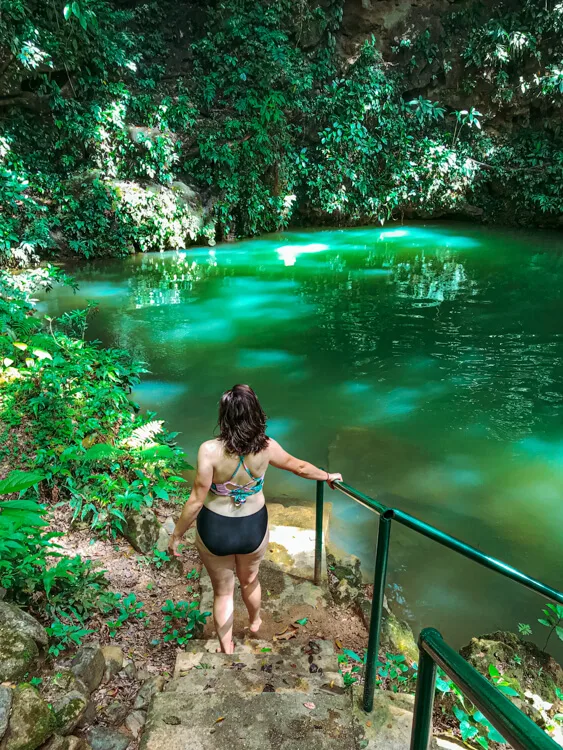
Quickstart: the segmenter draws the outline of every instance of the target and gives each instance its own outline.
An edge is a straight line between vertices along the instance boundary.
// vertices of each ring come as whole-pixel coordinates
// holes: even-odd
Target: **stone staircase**
[[[232,655],[217,653],[219,642],[213,638],[213,618],[208,621],[204,633],[205,641],[191,641],[186,651],[178,653],[173,679],[151,700],[139,750],[409,750],[414,697],[377,690],[373,713],[365,714],[361,708],[362,686],[344,689],[333,642],[312,636],[317,632],[318,618],[329,609],[332,601],[326,582],[318,587],[312,584],[314,561],[314,513],[312,509],[269,503],[271,544],[260,571],[263,595],[261,637],[269,640],[244,639],[247,614],[237,584],[235,599],[234,630],[236,653]],[[201,575],[200,610],[212,611],[213,595],[210,581],[204,569]],[[307,629],[287,643],[280,639],[279,632],[299,618],[307,619]],[[340,620],[332,623],[345,641],[346,620]],[[455,747],[432,739],[429,750]]]
[[[155,696],[150,707],[140,750],[274,750],[355,750],[352,693],[344,689],[332,643],[320,640],[312,640],[304,645],[250,641],[239,646],[235,655],[215,653],[217,641],[208,641],[190,651],[178,654],[174,677],[163,692]]]

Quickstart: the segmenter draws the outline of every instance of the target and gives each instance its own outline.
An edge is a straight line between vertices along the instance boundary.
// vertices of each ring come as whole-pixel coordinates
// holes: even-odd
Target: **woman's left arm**
[[[202,444],[198,452],[198,457],[196,477],[194,483],[190,496],[184,507],[169,541],[169,551],[175,556],[179,556],[177,549],[182,537],[194,522],[202,507],[209,491],[213,477],[213,464],[211,456],[207,448],[206,444]]]

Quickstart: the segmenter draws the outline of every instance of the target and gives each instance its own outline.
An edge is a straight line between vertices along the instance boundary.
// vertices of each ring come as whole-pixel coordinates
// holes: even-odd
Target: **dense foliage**
[[[383,60],[377,38],[368,39],[351,59],[339,54],[339,34],[345,3],[250,2],[224,3],[211,0],[203,8],[151,2],[125,10],[109,0],[52,1],[5,0],[0,21],[0,180],[0,251],[2,263],[25,264],[38,256],[62,252],[87,256],[182,246],[199,237],[211,241],[231,234],[244,235],[281,228],[293,220],[349,222],[383,220],[404,212],[466,211],[468,201],[492,217],[518,214],[528,222],[562,213],[563,149],[559,122],[563,97],[563,4],[533,0],[518,4],[473,5],[444,17],[445,32],[437,40],[424,25],[401,36]]]
[[[174,438],[152,414],[142,415],[127,396],[144,368],[125,352],[107,349],[85,341],[86,317],[93,309],[66,314],[55,320],[35,314],[32,297],[39,287],[49,288],[54,281],[73,284],[67,276],[49,267],[18,276],[0,275],[0,470],[6,478],[0,482],[0,571],[0,585],[8,600],[29,607],[49,619],[56,651],[87,634],[84,624],[95,610],[115,614],[111,621],[120,622],[130,614],[127,602],[105,591],[107,584],[102,570],[95,569],[90,560],[67,556],[58,541],[62,534],[52,530],[48,515],[61,504],[71,508],[71,519],[89,525],[97,535],[114,537],[123,527],[127,514],[152,505],[156,501],[185,501],[184,479],[177,472],[187,466]]]

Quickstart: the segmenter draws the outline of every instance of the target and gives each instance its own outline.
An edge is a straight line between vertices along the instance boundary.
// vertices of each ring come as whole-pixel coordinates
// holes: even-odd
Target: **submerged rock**
[[[55,717],[53,712],[46,702],[42,699],[37,690],[30,685],[24,684],[14,690],[12,708],[7,731],[0,744],[0,750],[34,750],[53,734],[55,727]]]
[[[81,647],[71,662],[71,670],[74,675],[85,684],[90,693],[97,689],[101,683],[105,670],[105,660],[101,648],[97,645],[89,645]]]

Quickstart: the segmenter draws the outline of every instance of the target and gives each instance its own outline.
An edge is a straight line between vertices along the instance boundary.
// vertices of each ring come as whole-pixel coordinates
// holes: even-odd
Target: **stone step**
[[[342,678],[338,671],[338,662],[329,643],[324,650],[315,642],[311,642],[311,647],[298,647],[288,644],[281,645],[278,652],[243,652],[231,655],[203,651],[179,654],[176,661],[175,678],[168,686],[168,691],[185,693],[208,692],[239,693],[247,692],[260,693],[264,690],[274,690],[278,692],[298,691],[308,693],[318,690],[337,692],[343,688]]]
[[[312,581],[287,574],[275,563],[265,559],[261,565],[259,577],[262,588],[262,607],[261,614],[263,623],[260,633],[263,637],[271,638],[286,625],[297,619],[310,618],[314,612],[326,608],[333,602],[326,583],[320,586],[315,586]],[[234,603],[235,605],[233,634],[236,640],[246,633],[247,635],[248,615],[240,593],[240,587],[237,582],[235,589]],[[213,612],[213,591],[211,582],[204,567],[201,572],[200,585],[200,611]],[[205,637],[211,637],[214,632],[213,618],[210,616],[204,629]]]
[[[351,693],[346,691],[336,693],[316,691],[313,695],[302,692],[252,692],[223,694],[215,692],[192,694],[170,690],[156,696],[149,710],[140,750],[254,750],[354,750]]]
[[[310,641],[304,645],[287,642],[271,642],[249,639],[237,645],[235,653],[231,655],[217,653],[218,642],[214,640],[202,642],[193,641],[188,650],[177,654],[174,677],[178,678],[195,669],[199,671],[220,668],[230,668],[233,663],[253,669],[260,669],[264,666],[275,666],[276,670],[302,674],[311,674],[310,665],[314,664],[325,673],[338,673],[338,660],[332,642],[320,639]]]

